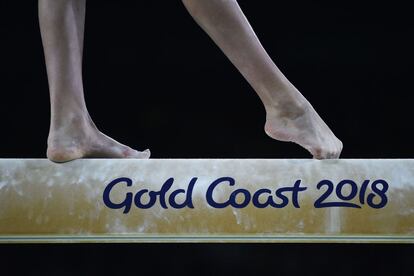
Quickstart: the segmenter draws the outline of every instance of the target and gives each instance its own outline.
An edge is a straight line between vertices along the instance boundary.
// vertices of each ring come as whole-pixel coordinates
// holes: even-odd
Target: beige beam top
[[[176,241],[205,242],[414,242],[414,160],[406,159],[313,160],[281,159],[153,159],[147,160],[117,159],[84,159],[62,164],[53,163],[45,159],[0,159],[0,242],[172,242]]]

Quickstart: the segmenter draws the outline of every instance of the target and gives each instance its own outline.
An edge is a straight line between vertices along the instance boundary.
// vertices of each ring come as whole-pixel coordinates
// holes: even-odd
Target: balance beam
[[[46,159],[0,159],[0,243],[63,242],[326,242],[381,242],[414,243],[414,159],[343,159],[339,160],[259,159],[156,159],[144,160],[122,159],[81,159],[58,165]]]

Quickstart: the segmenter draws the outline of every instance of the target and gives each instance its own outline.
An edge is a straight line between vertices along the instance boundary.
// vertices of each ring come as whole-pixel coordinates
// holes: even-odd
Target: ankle
[[[269,86],[264,86],[263,90],[257,91],[263,103],[268,117],[280,117],[291,118],[293,119],[302,115],[308,110],[310,104],[308,102],[303,96],[292,84],[288,83],[280,83]]]
[[[68,114],[65,116],[52,118],[49,131],[49,139],[47,140],[61,139],[61,137],[77,137],[77,138],[90,136],[93,132],[93,125],[90,121],[90,117],[78,114]]]
[[[286,100],[276,102],[265,106],[266,114],[266,120],[277,119],[287,119],[294,120],[304,115],[309,109],[309,105],[306,101],[298,100],[284,99]]]

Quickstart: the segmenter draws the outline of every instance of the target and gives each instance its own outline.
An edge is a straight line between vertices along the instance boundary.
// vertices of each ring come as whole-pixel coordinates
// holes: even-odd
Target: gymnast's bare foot
[[[285,94],[290,96],[285,97],[284,101],[279,102],[276,107],[266,107],[267,115],[265,126],[265,132],[272,138],[282,141],[286,141],[295,142],[306,149],[317,159],[335,159],[339,157],[343,147],[342,143],[333,133],[320,117],[308,101],[292,86]]]
[[[315,111],[310,104],[284,76],[263,47],[236,1],[215,0],[210,1],[196,0],[183,0],[184,4],[199,25],[205,30],[252,86],[265,106],[267,114],[265,129],[266,133],[271,137],[278,140],[295,142],[310,151],[313,156],[318,159],[331,158],[338,158],[342,149],[342,144],[336,137]]]
[[[48,141],[47,156],[51,161],[58,162],[65,162],[81,158],[125,158],[148,159],[150,156],[150,152],[148,149],[144,151],[140,152],[118,142],[99,131],[89,116],[86,118],[82,118],[82,116],[75,116],[74,118],[68,119],[63,123],[52,123],[49,133]]]

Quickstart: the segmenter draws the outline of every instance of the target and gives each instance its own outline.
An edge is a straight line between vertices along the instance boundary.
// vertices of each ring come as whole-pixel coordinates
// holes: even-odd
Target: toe
[[[151,155],[151,153],[149,149],[147,149],[142,152],[141,153],[143,157],[141,158],[145,159],[149,159]]]
[[[315,147],[310,150],[310,151],[313,156],[314,159],[324,159],[327,157],[325,157],[326,155],[323,149],[319,147]]]
[[[339,140],[339,155],[340,155],[343,149],[343,145],[342,141]]]
[[[147,149],[143,151],[139,151],[131,149],[126,156],[126,158],[141,159],[149,159],[149,158],[151,154],[149,149]]]
[[[314,159],[320,159],[318,160],[329,159],[337,159],[339,156],[339,154],[336,148],[337,147],[330,146],[332,147],[325,148],[317,147],[319,148],[314,148],[312,152],[313,154]]]
[[[336,151],[334,153],[334,158],[337,159],[339,158],[342,151],[343,145],[341,141],[339,140],[337,140],[336,144],[335,142],[336,146]]]
[[[335,143],[333,143],[328,152],[327,159],[336,159],[338,155],[338,149]]]
[[[332,152],[331,159],[338,159],[340,155],[340,151],[338,150],[334,150],[336,151]]]

